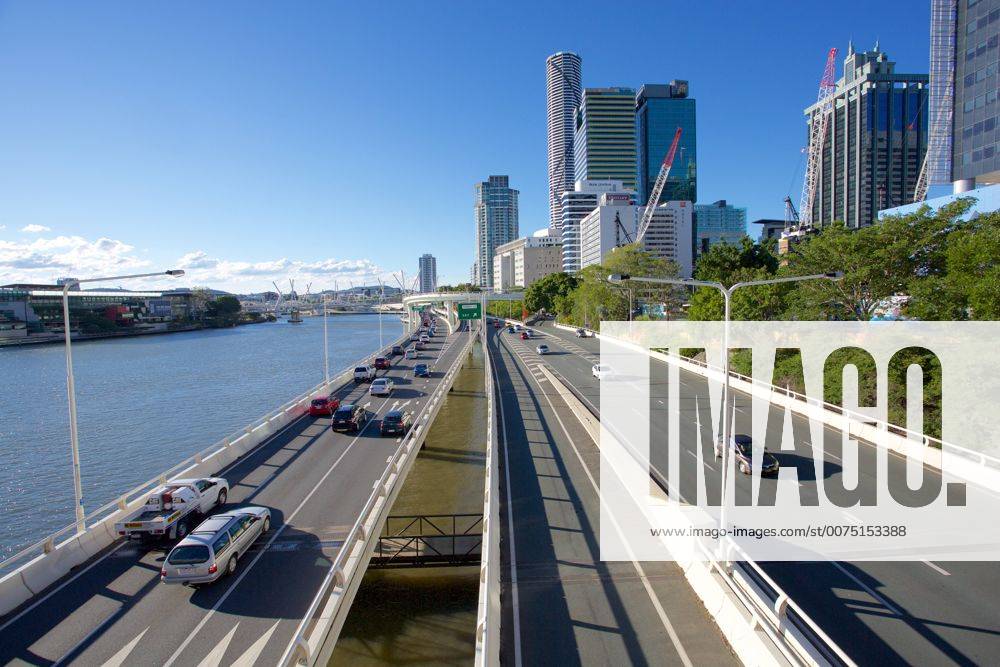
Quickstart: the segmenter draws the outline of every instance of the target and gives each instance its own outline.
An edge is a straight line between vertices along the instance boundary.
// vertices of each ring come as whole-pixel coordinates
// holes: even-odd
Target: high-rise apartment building
[[[477,183],[475,187],[476,255],[473,270],[473,283],[484,289],[491,289],[493,285],[493,258],[497,247],[516,239],[518,235],[518,191],[509,187],[509,178],[505,175],[489,177],[487,181]]]
[[[437,285],[436,258],[430,254],[424,254],[419,259],[419,291],[422,293],[432,293],[436,291]]]
[[[738,207],[728,204],[726,200],[720,200],[710,204],[694,206],[695,242],[696,254],[700,255],[708,251],[710,247],[719,243],[726,243],[737,246],[746,234],[747,209]]]
[[[621,181],[627,189],[635,190],[636,184],[635,90],[628,88],[588,88],[583,90],[581,102],[575,116],[574,144],[575,176],[577,180],[609,179]]]
[[[951,12],[940,11],[938,6],[952,3],[935,0],[932,15],[932,73],[946,73],[947,64],[935,60],[935,28],[954,35],[953,126],[951,149],[951,176],[955,192],[963,192],[979,185],[1000,183],[1000,103],[997,96],[1000,91],[1000,0],[958,0],[953,26],[949,26],[947,18]],[[946,52],[937,57],[947,57]],[[949,40],[943,46],[948,49]],[[938,93],[936,84],[933,92]]]
[[[605,193],[626,193],[634,197],[634,192],[626,190],[622,182],[615,180],[577,180],[573,190],[562,192],[560,196],[562,237],[562,271],[570,273],[580,270],[580,221],[597,207],[600,196]]]
[[[812,220],[819,225],[841,219],[850,227],[862,227],[873,223],[879,210],[912,201],[928,142],[928,75],[896,73],[895,65],[877,45],[871,50],[859,54],[850,45],[844,63],[843,76],[837,81],[834,102],[828,120],[812,211]],[[816,103],[806,109],[807,125],[818,119],[821,105]]]
[[[688,96],[688,81],[675,80],[667,84],[647,84],[641,87],[635,98],[637,160],[637,189],[639,203],[647,202],[663,161],[673,141],[677,128],[681,128],[682,134],[670,173],[658,202],[677,200],[697,201],[696,154],[696,101]]]
[[[547,109],[548,128],[547,137],[550,217],[549,227],[559,228],[562,221],[560,193],[572,189],[574,181],[574,115],[581,99],[581,59],[577,54],[569,52],[559,52],[546,59]]]

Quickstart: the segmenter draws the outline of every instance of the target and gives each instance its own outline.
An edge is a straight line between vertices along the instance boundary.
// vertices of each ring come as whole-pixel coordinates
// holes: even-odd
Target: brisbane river
[[[316,316],[296,325],[283,321],[204,331],[79,342],[72,345],[77,394],[81,471],[85,509],[90,512],[285,403],[323,380],[323,320]],[[0,560],[73,522],[73,488],[63,345],[43,345],[0,349]],[[328,317],[331,376],[379,349],[379,316],[371,314]],[[386,345],[402,334],[403,325],[397,314],[382,317],[382,336]]]

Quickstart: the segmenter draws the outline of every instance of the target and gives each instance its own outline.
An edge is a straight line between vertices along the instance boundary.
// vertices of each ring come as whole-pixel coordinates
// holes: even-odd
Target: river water
[[[323,380],[323,319],[307,317],[303,324],[265,323],[225,329],[80,342],[73,345],[84,505],[89,512],[280,406]],[[0,561],[73,521],[73,492],[63,345],[0,349]],[[329,316],[331,376],[379,348],[379,316],[367,314]],[[402,334],[402,325],[397,315],[382,317],[383,340],[388,344]]]

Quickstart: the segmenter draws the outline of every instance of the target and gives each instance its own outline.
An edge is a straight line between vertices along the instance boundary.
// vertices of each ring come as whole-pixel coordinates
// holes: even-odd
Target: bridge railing
[[[485,388],[488,404],[487,434],[482,547],[479,583],[479,595],[477,615],[475,657],[474,664],[478,667],[497,667],[500,663],[501,588],[500,523],[499,507],[500,503],[498,450],[499,444],[498,400],[486,324],[485,319],[481,330],[485,375]]]
[[[326,664],[330,656],[379,535],[379,528],[383,523],[426,437],[430,427],[441,408],[474,341],[472,336],[455,342],[462,346],[455,361],[414,421],[414,425],[388,462],[381,476],[375,481],[373,490],[360,511],[357,519],[345,536],[344,541],[289,644],[278,663],[281,666]]]
[[[114,525],[121,517],[143,505],[151,492],[171,478],[208,475],[219,471],[254,448],[307,411],[309,402],[315,397],[326,394],[353,380],[353,371],[357,360],[332,377],[329,383],[322,382],[237,431],[198,452],[87,514],[84,519],[84,530],[80,531],[76,522],[56,531],[0,562],[0,615],[6,614],[25,602],[117,540]],[[406,338],[405,334],[389,345],[401,344]],[[379,354],[379,350],[358,361],[370,359]]]

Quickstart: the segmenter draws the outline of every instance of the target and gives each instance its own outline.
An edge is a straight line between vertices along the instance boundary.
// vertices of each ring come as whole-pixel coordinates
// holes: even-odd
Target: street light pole
[[[720,282],[683,279],[640,277],[618,274],[609,275],[608,280],[613,283],[620,283],[627,280],[652,283],[714,288],[720,291],[724,299],[724,337],[723,341],[724,357],[723,365],[724,381],[723,387],[722,468],[721,480],[722,500],[720,515],[720,526],[725,528],[725,512],[729,467],[731,414],[729,396],[730,392],[729,333],[732,294],[738,289],[754,286],[760,286],[823,279],[837,281],[843,279],[843,272],[838,271],[804,276],[793,276],[762,280],[739,282],[727,287]]]
[[[329,372],[328,345],[328,299],[329,297],[327,293],[324,293],[323,306],[324,313],[323,314],[324,351],[324,374],[325,382],[328,386],[330,381]]]
[[[78,532],[85,531],[85,517],[80,466],[76,398],[70,327],[69,294],[70,288],[85,283],[164,276],[180,277],[184,275],[184,270],[170,270],[162,272],[95,278],[79,280],[67,280],[63,285],[62,299],[63,303],[64,331],[66,366],[66,377],[72,462],[75,503],[75,514]]]

